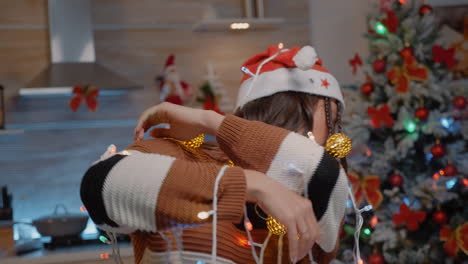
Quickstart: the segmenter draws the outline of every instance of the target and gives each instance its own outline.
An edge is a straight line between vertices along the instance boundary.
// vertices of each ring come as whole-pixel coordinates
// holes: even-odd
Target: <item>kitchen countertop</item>
[[[112,246],[104,244],[95,244],[91,245],[86,245],[74,246],[63,248],[59,248],[52,250],[44,249],[38,250],[19,256],[0,258],[0,263],[5,264],[25,264],[23,263],[33,264],[79,263],[82,262],[91,263],[95,262],[112,263]],[[133,257],[133,249],[130,243],[126,242],[119,242],[120,252],[121,257],[127,259]],[[109,254],[109,258],[108,261],[104,262],[105,258],[101,258],[101,254],[105,254]],[[129,263],[127,260],[125,263]]]

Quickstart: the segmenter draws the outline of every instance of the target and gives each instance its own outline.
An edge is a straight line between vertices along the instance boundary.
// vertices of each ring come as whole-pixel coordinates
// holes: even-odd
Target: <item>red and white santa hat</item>
[[[302,92],[315,95],[333,98],[340,102],[343,108],[345,104],[341,90],[338,81],[322,66],[322,62],[316,53],[314,48],[310,46],[298,47],[293,47],[289,49],[282,48],[282,44],[278,45],[270,45],[267,51],[256,55],[245,62],[241,69],[244,73],[236,105],[236,108],[240,108],[250,101],[275,94],[279,92],[291,91]]]
[[[166,60],[165,67],[166,68],[170,66],[175,65],[175,57],[172,53]]]

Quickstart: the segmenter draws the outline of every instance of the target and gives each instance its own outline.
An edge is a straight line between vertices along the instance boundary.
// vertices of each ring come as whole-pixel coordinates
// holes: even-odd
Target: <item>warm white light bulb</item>
[[[247,29],[251,26],[250,25],[249,23],[243,23],[235,22],[237,23],[232,23],[230,26],[231,29],[236,30],[243,29]]]
[[[197,216],[198,216],[198,218],[203,220],[208,218],[209,217],[209,213],[205,211],[201,211],[203,212],[199,212]]]

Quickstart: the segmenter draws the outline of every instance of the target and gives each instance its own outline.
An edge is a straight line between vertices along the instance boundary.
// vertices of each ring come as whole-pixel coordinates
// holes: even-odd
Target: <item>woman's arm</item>
[[[81,188],[81,198],[87,208],[92,219],[101,228],[123,233],[127,233],[138,230],[154,232],[181,224],[187,225],[204,223],[208,219],[199,219],[198,213],[212,211],[212,204],[215,180],[223,166],[212,163],[199,163],[178,158],[165,153],[173,153],[173,143],[160,139],[138,142],[128,148],[129,155],[118,154],[97,163],[90,167],[83,177]],[[239,222],[243,214],[243,209],[246,197],[246,185],[244,171],[238,167],[228,167],[223,169],[218,192],[218,220],[223,221]],[[156,148],[161,153],[153,153]]]
[[[217,140],[222,150],[233,160],[236,165],[261,172],[299,194],[306,194],[312,202],[314,212],[319,224],[322,235],[317,242],[325,252],[332,252],[337,244],[341,223],[345,212],[348,189],[346,173],[337,160],[330,156],[322,146],[318,145],[315,141],[290,131],[260,122],[247,120],[230,115],[224,118],[217,131]]]
[[[178,158],[180,149],[173,142],[161,139],[153,139],[139,142],[129,147],[126,155],[121,153],[106,157],[89,168],[82,180],[81,189],[81,197],[93,221],[102,229],[122,233],[129,233],[137,230],[154,232],[177,226],[182,227],[201,224],[212,221],[211,216],[205,219],[199,218],[199,213],[213,211],[214,186],[217,177],[222,173],[217,194],[218,202],[217,216],[219,221],[240,222],[246,199],[260,202],[266,210],[283,222],[289,229],[288,236],[292,237],[290,245],[290,255],[302,258],[315,241],[317,232],[316,228],[310,228],[301,240],[300,246],[295,238],[297,234],[297,221],[305,221],[314,218],[310,201],[296,194],[263,173],[238,167],[225,167],[212,163],[199,163]]]

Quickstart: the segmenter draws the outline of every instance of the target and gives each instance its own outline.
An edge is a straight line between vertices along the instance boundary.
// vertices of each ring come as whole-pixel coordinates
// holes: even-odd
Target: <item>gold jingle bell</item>
[[[279,223],[276,219],[269,215],[266,221],[266,224],[269,231],[270,232],[275,235],[283,235],[287,233],[287,228],[283,224]]]
[[[336,133],[329,137],[326,142],[326,150],[332,157],[337,158],[343,158],[347,156],[351,150],[352,145],[352,141],[349,137],[342,133]]]

